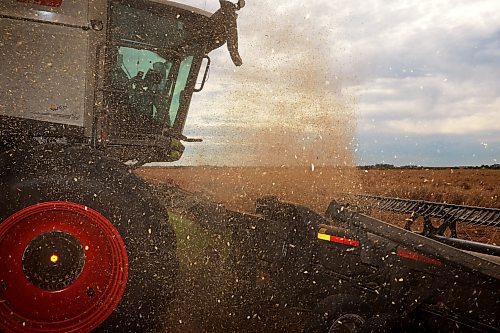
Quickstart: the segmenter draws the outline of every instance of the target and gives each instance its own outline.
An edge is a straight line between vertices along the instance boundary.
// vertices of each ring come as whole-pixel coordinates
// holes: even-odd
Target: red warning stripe
[[[398,249],[396,254],[400,257],[420,262],[431,264],[437,266],[442,266],[442,262],[436,259],[431,258],[413,251],[412,251],[405,249]]]
[[[328,241],[338,243],[355,247],[360,246],[360,242],[357,240],[343,237],[326,234],[321,232],[322,231],[321,229],[317,236],[318,238],[319,239]]]

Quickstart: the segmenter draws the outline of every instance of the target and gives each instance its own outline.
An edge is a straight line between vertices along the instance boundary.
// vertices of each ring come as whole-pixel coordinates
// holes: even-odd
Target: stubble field
[[[304,167],[197,167],[140,168],[137,173],[152,184],[171,184],[201,195],[230,209],[247,212],[254,212],[255,199],[265,195],[275,195],[286,201],[304,205],[318,212],[324,212],[332,199],[342,198],[344,194],[370,194],[484,207],[500,208],[500,170],[484,169],[367,169],[324,167],[320,168]],[[467,226],[459,226],[459,236],[463,238],[493,244],[500,244],[500,237],[495,229],[479,228]],[[389,213],[375,211],[372,216],[403,227],[405,217]]]
[[[500,170],[482,169],[367,169],[324,167],[317,168],[307,167],[208,167],[198,166],[196,167],[176,167],[162,168],[150,167],[138,169],[137,173],[149,182],[175,184],[188,191],[201,193],[211,200],[222,203],[228,208],[246,211],[253,211],[253,204],[256,198],[265,195],[276,195],[285,200],[305,205],[320,212],[324,211],[330,201],[343,193],[372,194],[467,205],[500,208]]]

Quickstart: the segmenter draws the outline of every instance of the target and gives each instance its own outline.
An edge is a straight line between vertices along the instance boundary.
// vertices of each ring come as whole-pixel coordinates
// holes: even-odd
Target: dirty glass
[[[175,122],[182,100],[185,87],[188,81],[189,76],[191,72],[191,67],[193,59],[193,56],[188,56],[181,61],[180,66],[175,85],[175,88],[173,92],[173,96],[169,111],[169,117],[167,121],[168,126],[172,126]]]
[[[171,95],[170,91],[172,86],[170,74],[173,64],[173,62],[163,58],[156,53],[152,51],[127,47],[118,47],[118,60],[116,66],[111,75],[112,86],[121,93],[125,93],[128,100],[132,107],[154,119],[162,122],[166,119],[167,107]]]
[[[136,2],[135,6],[127,5],[122,5],[117,2],[112,5],[111,30],[111,39],[117,43],[122,42],[129,42],[134,44],[141,45],[145,48],[150,47],[156,49],[166,49],[175,50],[183,41],[187,37],[183,21],[172,15],[166,14],[161,12],[157,13],[146,9],[141,9]]]
[[[134,112],[144,115],[158,123],[164,124],[169,127],[173,127],[180,104],[180,95],[186,85],[190,71],[190,63],[186,65],[186,60],[180,62],[180,70],[177,69],[179,56],[176,52],[177,45],[182,45],[185,34],[183,22],[168,15],[164,16],[155,15],[148,11],[117,4],[112,7],[113,12],[111,20],[112,41],[115,45],[109,47],[118,49],[110,54],[116,57],[116,62],[112,62],[111,81],[112,89],[117,89],[117,92],[111,92],[110,101],[119,99],[124,108],[130,107]],[[138,126],[143,125],[146,121],[137,118],[133,120]],[[169,49],[168,54],[164,53]]]

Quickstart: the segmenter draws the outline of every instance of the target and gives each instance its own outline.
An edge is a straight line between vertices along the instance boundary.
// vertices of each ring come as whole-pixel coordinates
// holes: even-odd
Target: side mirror
[[[194,92],[199,92],[203,89],[204,85],[208,78],[209,69],[210,69],[211,60],[209,56],[207,55],[205,55],[202,60],[202,64],[201,63],[200,67],[203,66],[203,63],[205,63],[205,68],[203,76],[199,87],[197,88],[195,85]],[[199,72],[198,77],[200,76],[201,72]]]
[[[236,11],[240,8],[245,5],[244,0],[239,0],[237,4],[235,5],[228,1],[221,1],[221,7],[225,13],[225,18],[226,20],[225,25],[226,29],[227,47],[231,58],[233,62],[236,66],[242,66],[242,60],[239,54],[238,49],[238,43],[237,20],[237,15]]]

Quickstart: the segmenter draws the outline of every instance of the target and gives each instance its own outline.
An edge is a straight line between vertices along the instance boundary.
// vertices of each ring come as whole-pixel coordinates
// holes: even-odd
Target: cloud
[[[387,125],[390,130],[414,134],[447,134],[460,135],[474,133],[496,132],[500,131],[500,115],[496,112],[489,113],[485,113],[455,118],[451,119],[439,120],[430,119],[426,121],[415,121],[411,119],[399,120],[392,120],[387,122]]]
[[[428,135],[445,133],[457,135],[464,135],[476,133],[500,132],[500,96],[496,97],[495,86],[484,86],[473,80],[451,82],[441,77],[419,77],[417,78],[395,79],[375,79],[370,84],[366,84],[356,87],[357,94],[361,95],[359,109],[359,130],[370,131],[376,133],[377,129],[383,128],[385,132],[397,134],[410,133],[415,133]]]
[[[414,1],[406,0],[347,2],[338,0],[273,2],[262,0],[249,1],[239,15],[240,49],[244,62],[243,68],[233,69],[225,47],[214,52],[210,79],[204,91],[193,100],[186,131],[204,133],[209,128],[218,142],[226,140],[234,145],[258,145],[250,129],[256,132],[276,125],[275,129],[298,132],[303,124],[302,138],[315,131],[327,132],[316,124],[324,123],[343,134],[340,146],[349,147],[355,133],[358,146],[357,161],[370,160],[373,150],[387,157],[397,155],[399,164],[447,163],[460,163],[459,156],[472,163],[490,162],[498,155],[500,131],[500,79],[500,2],[487,0],[460,0]],[[464,151],[442,148],[439,154],[431,142],[447,143]],[[234,128],[244,144],[232,138],[229,128]],[[324,108],[335,109],[329,117],[322,118]],[[206,0],[202,3],[218,8],[217,1]],[[327,95],[327,103],[314,103]],[[489,143],[486,151],[480,143],[485,141]],[[216,127],[229,127],[217,132]],[[396,142],[390,138],[406,138]]]

